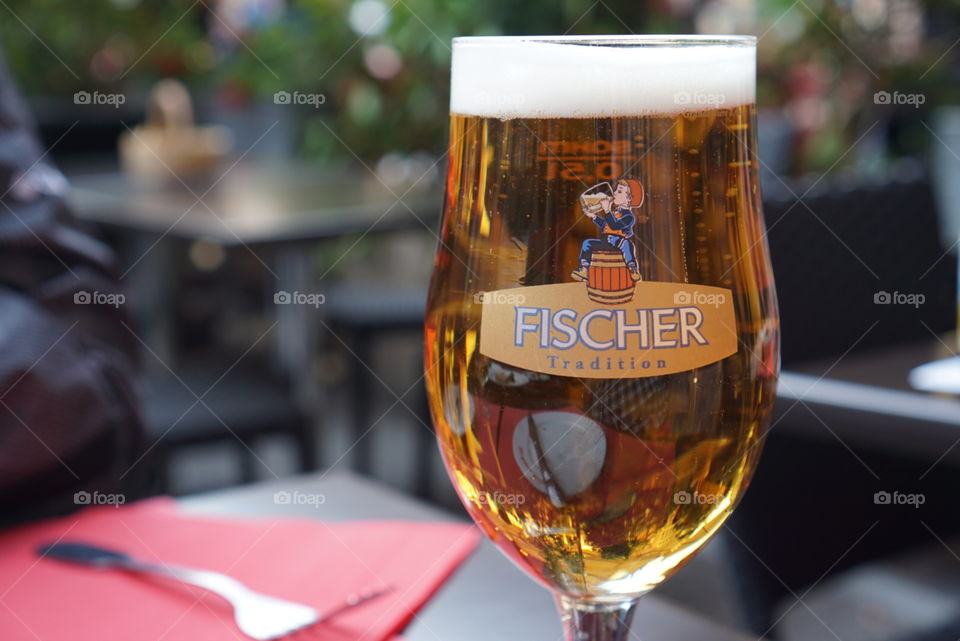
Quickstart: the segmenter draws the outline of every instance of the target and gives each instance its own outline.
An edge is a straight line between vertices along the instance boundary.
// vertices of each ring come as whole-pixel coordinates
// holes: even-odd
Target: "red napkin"
[[[102,641],[247,640],[235,625],[229,606],[216,596],[172,582],[155,582],[119,571],[103,571],[36,556],[37,545],[58,540],[76,540],[118,549],[142,559],[225,572],[261,592],[311,605],[321,612],[336,607],[346,596],[389,585],[391,592],[289,637],[291,641],[383,641],[398,633],[476,545],[478,534],[472,525],[379,521],[331,523],[292,519],[213,519],[179,515],[172,499],[155,499],[120,507],[93,507],[63,518],[28,525],[0,534],[0,638],[4,641],[62,641],[80,639]]]

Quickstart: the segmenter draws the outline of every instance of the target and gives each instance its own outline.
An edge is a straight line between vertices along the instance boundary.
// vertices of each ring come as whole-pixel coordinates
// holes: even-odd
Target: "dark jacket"
[[[5,65],[0,59],[0,523],[71,509],[84,498],[74,501],[75,492],[125,492],[127,482],[139,477],[138,469],[125,474],[142,451],[143,439],[134,386],[134,341],[123,306],[82,303],[95,295],[120,294],[114,256],[109,248],[75,221],[64,200],[65,181],[40,145]]]

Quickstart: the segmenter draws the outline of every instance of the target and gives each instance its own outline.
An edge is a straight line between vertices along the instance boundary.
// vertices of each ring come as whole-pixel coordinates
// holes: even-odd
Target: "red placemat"
[[[23,526],[0,534],[0,640],[52,641],[86,639],[100,641],[246,640],[234,623],[229,605],[211,593],[170,582],[158,582],[115,570],[102,571],[37,557],[35,550],[42,543],[75,540],[114,548],[146,560],[213,570],[229,574],[261,592],[311,605],[322,612],[339,604],[348,595],[388,585],[391,592],[290,637],[299,641],[383,641],[398,633],[476,545],[479,535],[472,525],[387,521],[326,522],[302,519],[220,519],[179,515],[173,500],[160,498],[119,507],[92,507],[63,518]]]

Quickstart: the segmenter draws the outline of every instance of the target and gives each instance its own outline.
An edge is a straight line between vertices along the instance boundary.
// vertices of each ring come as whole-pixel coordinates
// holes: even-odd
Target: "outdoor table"
[[[210,242],[252,253],[275,284],[274,293],[310,292],[314,250],[319,242],[349,235],[406,230],[435,230],[442,202],[438,187],[425,177],[405,185],[388,185],[369,171],[333,170],[303,162],[258,162],[242,160],[199,178],[177,178],[173,175],[150,179],[117,172],[71,175],[70,203],[79,218],[123,232],[129,240],[130,266],[123,276],[128,291],[139,293],[137,313],[150,348],[168,364],[175,360],[168,315],[175,282],[167,238]],[[275,305],[277,327],[272,338],[278,364],[297,381],[306,370],[318,336],[314,326],[315,308],[304,305]]]
[[[550,594],[517,568],[485,538],[475,551],[413,620],[403,635],[409,641],[489,641],[493,639],[521,639],[525,641],[557,641],[560,637],[559,617]],[[359,476],[338,471],[318,473],[211,492],[181,499],[179,503],[186,512],[199,515],[317,518],[331,521],[377,519],[456,521],[456,517]],[[634,638],[661,641],[746,641],[751,637],[709,620],[657,596],[654,592],[641,600],[634,622]],[[323,503],[317,504],[275,503],[275,492],[322,493]],[[321,577],[317,580],[336,581],[336,577]]]
[[[843,442],[901,455],[905,454],[932,464],[959,464],[960,455],[960,398],[947,394],[935,394],[913,389],[908,380],[911,369],[922,364],[951,356],[956,352],[954,337],[931,337],[927,340],[888,346],[847,355],[841,359],[829,359],[794,365],[782,372],[777,393],[778,398],[775,428],[809,436],[816,434],[825,439],[834,438],[819,422],[807,420],[803,405],[810,409]],[[796,412],[797,419],[791,419],[791,412]]]

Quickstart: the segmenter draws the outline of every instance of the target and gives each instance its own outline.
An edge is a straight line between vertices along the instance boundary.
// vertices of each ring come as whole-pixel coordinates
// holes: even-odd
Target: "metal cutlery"
[[[390,588],[376,589],[348,596],[342,604],[323,614],[310,606],[258,593],[232,577],[217,572],[142,561],[120,552],[78,542],[57,542],[39,547],[37,551],[41,556],[102,569],[114,569],[169,578],[205,589],[220,596],[232,606],[236,624],[244,634],[260,641],[274,639],[328,619],[346,610],[385,594]]]

